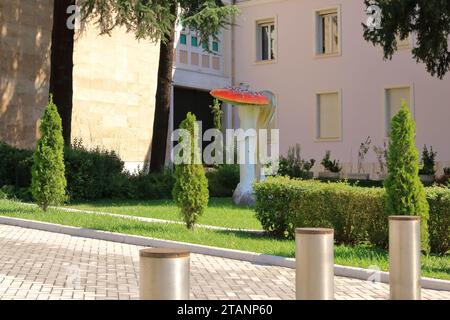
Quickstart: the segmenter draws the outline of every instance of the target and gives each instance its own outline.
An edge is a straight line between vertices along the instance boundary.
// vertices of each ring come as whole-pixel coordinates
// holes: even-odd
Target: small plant
[[[437,153],[438,152],[434,152],[432,147],[431,146],[429,151],[427,147],[425,144],[423,150],[422,155],[422,167],[419,172],[420,175],[427,175],[434,176],[436,172],[435,169],[435,160]]]
[[[174,175],[176,181],[172,192],[174,200],[180,208],[185,222],[188,229],[193,229],[200,215],[202,215],[207,205],[209,200],[208,183],[203,166],[200,164],[195,164],[194,158],[199,152],[198,138],[196,139],[196,116],[188,112],[186,119],[180,124],[180,129],[188,130],[191,136],[190,142],[191,144],[191,163],[176,165]]]
[[[372,141],[370,136],[369,135],[365,141],[366,142],[361,143],[358,154],[358,174],[365,173],[363,167],[364,161],[370,148]]]
[[[51,95],[49,103],[45,109],[40,128],[41,137],[38,142],[34,155],[34,161],[32,169],[32,175],[31,190],[33,198],[38,205],[45,211],[47,210],[50,205],[57,205],[63,203],[66,199],[66,185],[64,157],[64,142],[62,134],[62,122]]]
[[[388,154],[388,167],[389,175],[384,184],[386,191],[386,213],[389,215],[408,215],[421,217],[421,235],[422,249],[425,253],[429,251],[428,229],[429,208],[424,187],[419,178],[419,154],[415,144],[415,134],[416,126],[409,109],[403,100],[401,109],[392,119],[391,124],[392,130],[390,136],[390,142]]]
[[[326,151],[326,154],[321,163],[324,168],[328,171],[334,173],[340,173],[342,170],[342,166],[341,166],[339,161],[335,160],[331,160],[331,151]]]
[[[308,174],[314,166],[316,161],[313,158],[308,161],[301,158],[301,147],[298,143],[295,147],[290,147],[288,152],[287,157],[282,156],[280,157],[278,174],[282,176],[288,176],[292,178],[308,178]]]
[[[223,110],[221,109],[221,105],[218,99],[214,99],[213,103],[210,107],[213,117],[214,128],[220,130],[222,129],[222,120]]]
[[[386,142],[387,141],[385,141],[382,147],[377,145],[374,146],[373,149],[376,155],[378,164],[379,172],[378,170],[378,175],[383,176],[387,175],[387,166],[388,150],[388,146]]]
[[[448,167],[443,169],[444,173],[445,174],[437,179],[436,183],[440,186],[445,187],[449,187],[450,189],[450,168]]]

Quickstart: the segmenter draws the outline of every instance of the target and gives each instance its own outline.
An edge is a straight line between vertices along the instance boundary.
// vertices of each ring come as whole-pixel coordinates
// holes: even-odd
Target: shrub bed
[[[388,240],[388,215],[385,208],[385,190],[381,188],[368,188],[353,186],[343,183],[323,183],[316,181],[308,181],[294,180],[284,177],[268,178],[265,182],[255,184],[256,204],[256,215],[265,230],[274,235],[280,237],[293,238],[296,227],[330,227],[335,229],[335,238],[337,243],[354,245],[368,242],[377,246],[386,247]],[[427,199],[430,206],[429,234],[432,252],[441,254],[445,254],[450,248],[450,190],[442,188],[427,188]]]
[[[114,152],[99,149],[87,150],[77,143],[71,148],[66,147],[64,152],[65,172],[67,183],[67,190],[70,200],[75,201],[122,198],[123,199],[171,199],[171,192],[174,184],[171,171],[160,174],[148,174],[140,173],[136,175],[131,175],[124,172],[124,164]],[[0,188],[2,195],[11,198],[16,198],[26,201],[31,201],[30,187],[31,183],[31,169],[33,165],[33,151],[21,150],[0,142]]]
[[[206,174],[208,181],[208,186],[209,192],[211,197],[232,197],[235,190],[239,182],[240,177],[239,172],[239,165],[232,165],[224,164],[219,166],[216,168],[211,168],[207,170]]]

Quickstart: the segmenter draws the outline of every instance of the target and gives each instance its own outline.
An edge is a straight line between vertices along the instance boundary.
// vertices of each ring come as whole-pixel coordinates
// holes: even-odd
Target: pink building
[[[315,158],[319,164],[327,149],[344,165],[344,172],[357,172],[358,147],[370,136],[374,145],[383,146],[389,131],[389,120],[399,108],[402,98],[408,102],[417,123],[417,146],[421,151],[425,143],[437,152],[438,170],[450,165],[450,150],[448,143],[450,136],[450,76],[440,80],[428,74],[423,64],[417,64],[412,57],[411,49],[414,44],[414,35],[402,42],[392,61],[384,61],[382,48],[374,46],[363,39],[363,29],[361,24],[368,21],[363,1],[311,0],[243,0],[238,2],[241,12],[234,31],[234,62],[233,71],[235,84],[246,83],[257,89],[269,89],[277,95],[279,103],[276,124],[280,131],[281,152],[285,153],[289,147],[299,143],[305,158]],[[376,156],[372,147],[365,161],[365,172],[376,178],[377,171]],[[320,165],[316,165],[315,171],[322,171]]]

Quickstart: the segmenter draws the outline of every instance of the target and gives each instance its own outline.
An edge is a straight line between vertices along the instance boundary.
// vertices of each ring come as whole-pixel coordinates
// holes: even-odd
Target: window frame
[[[314,116],[315,114],[314,141],[317,142],[342,142],[343,140],[344,128],[343,124],[344,122],[342,102],[342,89],[337,90],[323,91],[316,92],[315,97],[315,109]],[[320,95],[326,95],[328,94],[337,94],[338,98],[338,109],[340,116],[340,132],[339,137],[320,137]]]
[[[342,29],[341,8],[340,4],[336,6],[315,10],[314,15],[315,32],[314,37],[314,58],[321,58],[338,57],[342,55]],[[326,53],[322,53],[323,49],[323,36],[322,17],[325,15],[330,15],[335,13],[337,17],[337,33],[338,37],[337,52]],[[330,36],[330,41],[332,41],[331,38]]]
[[[278,59],[278,29],[277,20],[276,16],[271,18],[259,19],[255,21],[255,36],[254,54],[255,64],[267,64],[276,63]],[[265,60],[262,59],[262,28],[267,26],[273,26],[274,30],[273,32],[274,36],[274,41],[273,47],[270,47],[272,42],[268,41],[268,54],[272,48],[274,58],[269,59]]]
[[[182,31],[181,33],[180,31],[180,36],[179,43],[180,45],[186,47],[188,44],[188,34]],[[184,42],[183,44],[181,39],[184,38],[185,40],[185,44]]]
[[[413,117],[415,120],[415,106],[414,83],[407,83],[402,85],[398,85],[384,86],[382,92],[382,121],[383,137],[388,138],[390,134],[390,119],[388,119],[388,113],[390,116],[390,110],[388,110],[388,90],[397,89],[404,89],[409,88],[410,100],[410,105],[408,106],[411,111]]]

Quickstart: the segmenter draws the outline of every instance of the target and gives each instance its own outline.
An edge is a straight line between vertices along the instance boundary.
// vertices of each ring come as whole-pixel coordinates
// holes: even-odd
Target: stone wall
[[[117,30],[110,36],[101,36],[95,27],[89,25],[76,34],[74,54],[74,85],[72,138],[82,139],[85,146],[89,148],[98,146],[117,151],[124,161],[132,165],[142,163],[148,156],[151,143],[159,52],[159,45],[145,41],[137,41],[132,34],[128,34],[123,30]],[[0,0],[0,140],[22,148],[34,148],[38,136],[39,119],[47,102],[49,91],[53,0]]]
[[[131,166],[142,163],[149,155],[152,133],[159,53],[159,45],[146,41],[137,41],[133,35],[119,29],[115,31],[110,35],[99,36],[97,29],[91,25],[76,34],[74,54],[74,94],[73,107],[72,138],[82,139],[85,146],[90,147],[98,146],[117,151],[121,158]]]
[[[22,148],[33,148],[38,136],[38,123],[48,98],[50,75],[50,60],[53,0],[0,0],[0,131],[0,140]]]

